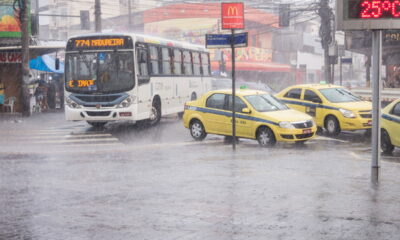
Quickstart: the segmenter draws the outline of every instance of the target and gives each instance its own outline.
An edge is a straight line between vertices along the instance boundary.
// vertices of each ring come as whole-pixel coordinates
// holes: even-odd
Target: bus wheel
[[[158,100],[154,100],[152,106],[150,116],[148,122],[148,123],[150,126],[155,125],[161,120],[161,104]]]
[[[99,128],[104,127],[104,125],[108,122],[98,122],[88,121],[86,122],[92,126],[92,127]]]
[[[393,152],[394,148],[394,147],[391,142],[389,134],[383,128],[381,135],[381,148],[384,154],[388,154],[389,155]]]

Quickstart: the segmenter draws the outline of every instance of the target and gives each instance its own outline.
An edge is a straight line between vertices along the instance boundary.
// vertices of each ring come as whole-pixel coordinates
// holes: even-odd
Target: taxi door
[[[306,106],[305,107],[305,113],[313,117],[317,123],[317,125],[323,125],[324,108],[322,108],[323,101],[322,100],[320,96],[313,90],[309,89],[305,89],[304,93],[302,98]]]
[[[245,102],[239,97],[235,95],[235,104],[236,132],[236,136],[245,137],[252,137],[252,124],[253,122],[246,117],[251,115],[248,113],[242,113],[242,109],[245,108],[249,108]],[[234,117],[230,116],[226,123],[227,129],[227,131],[229,135],[233,135],[232,130],[232,126],[233,118]],[[231,114],[232,108],[232,95],[228,95],[228,100],[227,102],[228,110]]]
[[[202,114],[203,115],[204,123],[207,132],[219,134],[227,134],[227,130],[226,123],[229,118],[229,114],[226,110],[226,94],[219,93],[215,93],[208,97],[205,104],[205,109]]]
[[[291,108],[299,111],[304,112],[306,111],[305,107],[301,99],[302,93],[302,88],[292,88],[283,96],[284,100],[283,98],[284,103],[290,107]]]
[[[390,113],[392,118],[393,118],[393,121],[388,121],[388,128],[389,134],[391,138],[392,142],[392,144],[396,146],[400,146],[400,102],[395,105]]]

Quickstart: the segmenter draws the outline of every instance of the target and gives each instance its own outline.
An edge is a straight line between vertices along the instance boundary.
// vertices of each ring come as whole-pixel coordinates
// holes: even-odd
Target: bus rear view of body
[[[209,53],[201,46],[142,35],[130,34],[94,34],[74,37],[68,40],[66,52],[65,81],[65,112],[67,120],[78,121],[83,120],[94,126],[102,126],[108,122],[121,120],[142,121],[150,125],[158,123],[163,115],[183,112],[185,102],[195,99],[211,88],[210,64]]]

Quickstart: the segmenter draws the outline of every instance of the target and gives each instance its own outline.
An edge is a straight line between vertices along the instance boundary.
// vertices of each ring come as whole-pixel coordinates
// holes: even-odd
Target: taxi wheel
[[[328,116],[325,122],[325,127],[329,135],[333,136],[337,136],[340,132],[340,128],[338,120],[333,116]]]
[[[88,121],[86,122],[92,126],[92,127],[99,128],[104,127],[104,125],[108,122],[98,122]]]
[[[390,137],[386,130],[382,130],[381,139],[381,148],[383,152],[383,153],[387,154],[391,154],[393,152],[394,148],[394,147],[391,142]]]
[[[204,139],[207,135],[207,134],[203,125],[200,121],[195,119],[195,120],[192,121],[190,125],[190,132],[192,136],[196,141],[200,141]]]
[[[262,127],[258,129],[257,134],[257,139],[259,143],[259,145],[263,147],[267,147],[275,145],[276,141],[274,134],[270,128],[266,127]]]

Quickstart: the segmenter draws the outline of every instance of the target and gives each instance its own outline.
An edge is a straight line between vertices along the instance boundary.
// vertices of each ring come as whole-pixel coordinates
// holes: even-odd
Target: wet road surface
[[[384,157],[381,166],[381,182],[377,188],[370,185],[370,141],[362,132],[342,134],[335,139],[322,135],[302,146],[291,144],[278,144],[273,148],[263,149],[253,140],[240,140],[236,153],[232,153],[231,146],[224,143],[222,137],[209,135],[204,142],[195,142],[179,120],[173,117],[164,119],[158,127],[141,129],[133,125],[121,124],[112,124],[103,129],[93,129],[84,123],[64,121],[62,114],[53,113],[19,121],[0,122],[1,145],[0,152],[0,239],[203,239],[386,239],[400,239],[400,187],[400,151],[396,150],[395,155]]]

